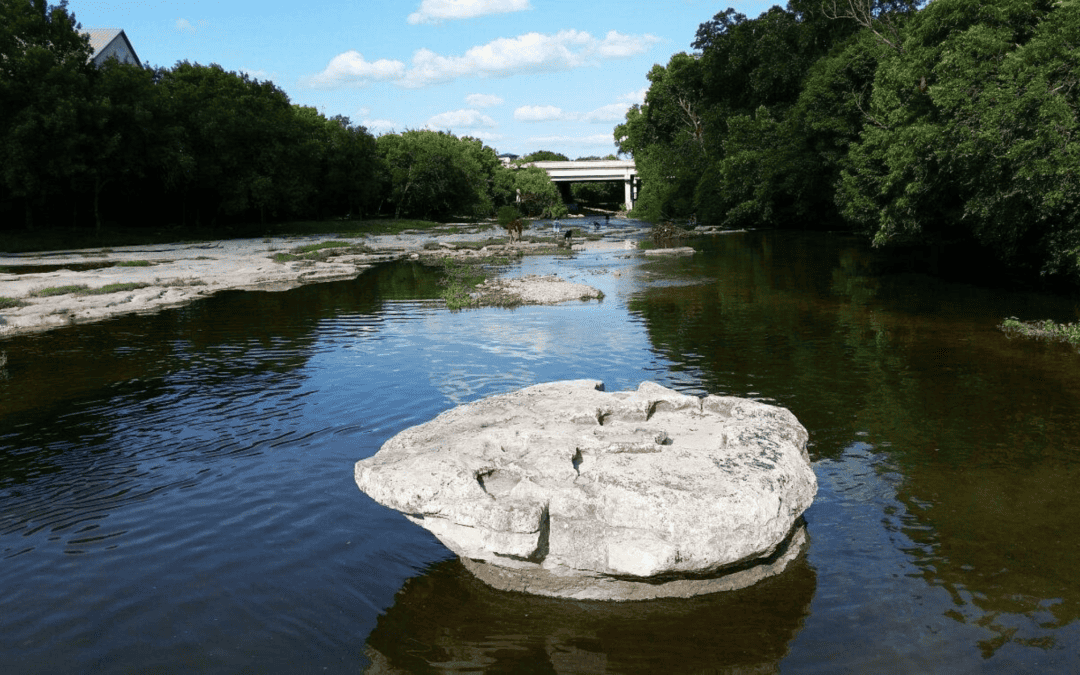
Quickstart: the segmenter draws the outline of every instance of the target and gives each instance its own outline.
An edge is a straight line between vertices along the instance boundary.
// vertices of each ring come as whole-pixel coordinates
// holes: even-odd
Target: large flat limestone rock
[[[818,489],[806,450],[807,432],[787,409],[732,397],[693,397],[644,381],[636,391],[607,393],[600,381],[578,380],[542,384],[460,406],[394,436],[374,456],[356,463],[355,480],[362,491],[432,532],[479,577],[496,587],[550,596],[618,600],[689,595],[743,587],[781,571],[801,551],[807,538],[801,517]]]

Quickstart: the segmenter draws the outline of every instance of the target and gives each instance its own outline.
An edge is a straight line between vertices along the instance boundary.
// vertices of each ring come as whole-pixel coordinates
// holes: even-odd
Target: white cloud
[[[473,109],[463,109],[438,114],[429,119],[425,126],[429,129],[440,130],[455,128],[491,128],[498,125],[492,118]]]
[[[551,105],[545,105],[543,106],[524,106],[517,108],[514,112],[514,119],[526,122],[538,122],[562,120],[572,117],[559,108]]]
[[[392,120],[370,119],[364,118],[360,123],[370,132],[377,134],[392,132],[403,126]]]
[[[414,53],[410,68],[400,61],[382,59],[372,63],[365,60],[361,54],[353,50],[340,54],[332,59],[324,71],[305,80],[308,86],[323,88],[346,85],[360,86],[371,80],[387,80],[406,87],[416,88],[466,77],[504,77],[523,72],[557,72],[596,64],[605,59],[626,57],[646,51],[660,39],[651,35],[630,36],[611,31],[601,40],[585,31],[565,30],[554,34],[527,33],[513,38],[500,38],[486,44],[473,47],[460,56],[444,56],[427,49],[419,49]]]
[[[407,19],[409,24],[436,23],[446,19],[464,19],[493,14],[514,12],[532,9],[528,0],[422,0],[421,4],[417,11],[409,15]]]
[[[648,91],[648,87],[644,87],[638,90],[619,97],[620,101],[626,102],[631,105],[644,103],[646,95]]]
[[[466,97],[466,101],[468,105],[474,108],[486,108],[500,105],[505,101],[500,97],[495,95],[485,94],[471,94]]]
[[[640,36],[625,35],[613,30],[608,32],[604,39],[599,42],[597,50],[600,55],[605,58],[626,58],[645,51],[660,39],[650,35]]]
[[[204,20],[197,21],[197,25],[183,18],[178,18],[175,22],[176,29],[182,32],[187,32],[194,35],[199,29],[205,28],[210,24]]]
[[[613,122],[620,123],[624,122],[626,113],[630,106],[628,103],[615,103],[600,107],[582,116],[583,121],[594,123],[609,123]]]
[[[401,61],[382,59],[369,63],[358,51],[350,50],[333,58],[322,72],[309,78],[307,85],[316,88],[329,88],[342,85],[361,86],[372,80],[393,80],[401,78],[405,72],[405,66]]]
[[[254,79],[263,80],[271,80],[271,74],[264,70],[260,69],[251,69],[240,67],[239,72],[243,73]]]
[[[631,55],[625,45],[632,43],[638,53],[645,51],[659,39],[649,35],[635,37],[622,35],[612,31],[604,40],[600,40],[583,31],[565,30],[552,35],[529,33],[512,38],[500,38],[486,44],[470,48],[462,56],[443,56],[424,48],[414,53],[411,67],[399,84],[410,87],[418,87],[465,77],[509,76],[518,72],[556,72],[598,63],[600,59]]]

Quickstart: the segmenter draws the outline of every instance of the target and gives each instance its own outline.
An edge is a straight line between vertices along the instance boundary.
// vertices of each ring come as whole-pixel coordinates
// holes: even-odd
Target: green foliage
[[[494,150],[473,138],[458,138],[450,133],[424,130],[414,130],[399,134],[388,134],[378,138],[377,147],[389,173],[389,199],[397,217],[447,218],[453,215],[464,215],[474,218],[492,215],[497,202],[505,202],[508,198],[508,177],[499,178],[507,169],[503,167]]]
[[[23,201],[27,228],[34,226],[33,212],[84,171],[86,156],[81,150],[84,142],[84,128],[89,114],[88,105],[92,68],[87,62],[91,54],[88,39],[77,32],[78,25],[63,3],[51,7],[43,0],[6,0],[0,4],[0,174],[0,201],[5,192]]]
[[[851,150],[838,197],[847,218],[872,235],[876,244],[973,240],[993,250],[1004,264],[1080,279],[1080,214],[1080,147],[1075,139],[1078,131],[1077,45],[1080,40],[1080,12],[1074,4],[1057,5],[1039,0],[1002,0],[978,5],[955,0],[934,3],[914,17],[906,33],[902,52],[889,52],[879,62],[867,117],[874,121]]]
[[[10,214],[23,210],[27,230],[36,223],[76,225],[90,221],[100,236],[114,219],[147,228],[165,222],[217,228],[224,222],[349,214],[359,218],[374,212],[382,199],[385,177],[372,135],[339,116],[328,120],[314,110],[292,106],[284,92],[272,84],[212,66],[182,62],[170,69],[148,69],[111,60],[98,69],[89,63],[90,45],[64,3],[51,7],[43,0],[11,0],[0,4],[0,209]]]
[[[118,267],[148,267],[153,266],[154,263],[146,260],[131,260],[127,261],[121,261],[115,264]]]
[[[364,254],[374,252],[371,248],[362,244],[354,244],[343,241],[325,241],[296,247],[289,252],[276,253],[272,257],[273,261],[281,263],[298,260],[315,261],[324,261],[334,256],[353,254]]]
[[[1011,337],[1021,336],[1041,340],[1066,342],[1080,348],[1080,323],[1059,324],[1051,320],[1021,321],[1015,317],[1010,317],[1005,319],[999,327],[1004,332]]]
[[[669,221],[654,224],[651,230],[651,238],[652,242],[656,248],[669,248],[681,238],[686,235],[686,232],[677,227],[675,224]]]
[[[501,226],[505,227],[521,217],[520,211],[514,205],[505,205],[500,207],[497,213],[497,221]]]
[[[32,297],[51,297],[61,295],[81,293],[90,290],[86,284],[80,284],[78,285],[71,285],[56,287],[48,287],[32,291],[29,295]]]
[[[667,218],[685,218],[693,214],[694,188],[708,164],[706,130],[708,112],[702,99],[703,73],[700,60],[684,53],[673,55],[666,68],[655,64],[647,76],[651,83],[644,104],[632,106],[627,115],[626,122],[616,127],[614,133],[620,153],[632,155],[643,186],[631,215],[655,222]]]
[[[69,294],[80,295],[99,295],[147,288],[150,284],[139,282],[123,282],[119,283],[109,284],[100,287],[92,288],[85,284],[80,284],[57,287],[49,287],[32,291],[29,295],[33,297],[50,297]]]
[[[543,218],[557,218],[564,217],[568,212],[558,189],[544,170],[537,167],[529,167],[514,170],[515,185],[521,206],[529,216]]]
[[[84,295],[98,295],[135,290],[148,287],[151,284],[139,282],[122,282],[120,283],[108,284],[101,287],[78,291],[77,294]]]
[[[27,302],[19,299],[1,296],[0,297],[0,309],[12,309],[22,307],[27,305]]]
[[[517,163],[523,163],[541,161],[570,161],[566,155],[546,150],[539,150],[516,160]]]
[[[480,263],[447,257],[441,261],[444,276],[438,283],[445,288],[440,294],[449,309],[456,310],[477,305],[472,295],[473,289],[487,277],[479,266]]]
[[[619,182],[583,182],[571,184],[571,193],[575,201],[580,204],[597,206],[623,203],[624,193],[623,183]]]
[[[1047,0],[859,0],[828,2],[792,0],[785,9],[774,7],[753,20],[730,9],[701,25],[693,45],[699,52],[674,55],[667,66],[653,66],[644,104],[632,107],[614,133],[621,153],[632,153],[644,185],[633,215],[655,221],[699,215],[700,222],[735,227],[849,227],[870,236],[876,245],[979,246],[995,253],[1003,265],[1080,282],[1080,74],[1080,4]]]

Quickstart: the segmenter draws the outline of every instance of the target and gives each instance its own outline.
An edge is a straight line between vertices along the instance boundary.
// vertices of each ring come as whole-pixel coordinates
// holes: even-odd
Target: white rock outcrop
[[[736,397],[690,397],[647,381],[635,391],[604,393],[602,381],[577,380],[542,384],[460,406],[394,436],[375,455],[355,464],[355,479],[361,491],[432,532],[476,575],[497,588],[561,597],[622,600],[691,595],[740,588],[782,571],[801,551],[807,539],[801,514],[810,506],[818,486],[806,452],[807,432],[788,410]]]

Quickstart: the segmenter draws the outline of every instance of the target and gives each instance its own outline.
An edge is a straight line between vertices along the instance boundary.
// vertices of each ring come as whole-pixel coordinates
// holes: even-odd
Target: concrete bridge
[[[640,185],[640,180],[637,176],[634,160],[588,160],[584,161],[538,161],[522,165],[543,168],[555,184],[566,184],[566,189],[560,185],[560,189],[567,190],[570,183],[578,182],[622,182],[624,186],[625,205],[628,209],[633,208]]]

